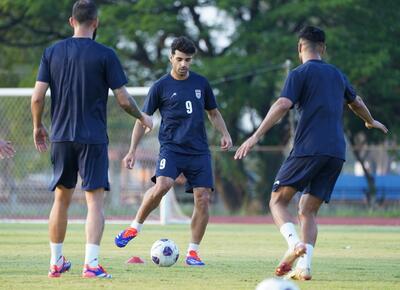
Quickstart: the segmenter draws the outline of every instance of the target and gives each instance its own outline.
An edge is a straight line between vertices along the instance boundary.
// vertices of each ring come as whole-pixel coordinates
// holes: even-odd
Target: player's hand
[[[240,159],[244,158],[253,147],[254,147],[256,143],[257,145],[258,139],[253,135],[244,142],[237,150],[235,154],[234,159]]]
[[[10,141],[6,141],[0,140],[0,158],[2,159],[6,158],[10,158],[14,156],[15,150],[12,145]]]
[[[34,143],[37,150],[42,153],[46,151],[47,151],[48,145],[47,147],[47,142],[48,134],[46,129],[42,124],[40,127],[34,128],[33,133]]]
[[[153,122],[151,116],[147,115],[146,113],[142,112],[142,116],[139,120],[141,124],[145,129],[145,133],[147,133],[151,131],[153,127]]]
[[[122,161],[125,168],[130,169],[132,169],[134,166],[136,157],[135,155],[135,151],[129,151],[123,159],[123,161]]]
[[[388,130],[385,125],[384,125],[378,121],[375,120],[371,123],[367,123],[366,121],[365,126],[369,129],[375,128],[380,130],[384,133],[387,134],[388,132]]]
[[[232,146],[232,140],[230,135],[228,133],[227,135],[223,135],[221,139],[221,148],[224,152],[225,151],[229,150]]]

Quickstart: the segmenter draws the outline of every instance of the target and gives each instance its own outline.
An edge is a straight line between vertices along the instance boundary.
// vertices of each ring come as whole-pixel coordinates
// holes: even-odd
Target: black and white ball
[[[151,251],[151,258],[154,264],[161,267],[169,267],[175,264],[179,257],[179,250],[176,244],[172,240],[168,239],[164,238],[166,239],[161,239],[156,241],[152,246]]]

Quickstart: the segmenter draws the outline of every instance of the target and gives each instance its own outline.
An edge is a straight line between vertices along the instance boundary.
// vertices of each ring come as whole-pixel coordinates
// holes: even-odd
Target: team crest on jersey
[[[201,97],[201,90],[199,89],[195,89],[195,95],[197,99],[200,99]]]

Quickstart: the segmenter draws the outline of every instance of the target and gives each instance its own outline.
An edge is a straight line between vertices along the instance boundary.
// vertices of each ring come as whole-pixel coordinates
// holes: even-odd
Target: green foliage
[[[378,1],[366,0],[287,1],[283,0],[229,0],[213,1],[209,0],[165,1],[150,0],[122,1],[103,0],[96,2],[100,10],[100,26],[98,30],[98,41],[116,49],[129,76],[131,85],[149,85],[168,70],[168,47],[173,36],[186,35],[193,39],[199,50],[193,69],[207,76],[216,90],[221,110],[235,144],[239,145],[251,132],[243,130],[240,121],[245,112],[254,111],[260,118],[264,117],[274,99],[278,97],[286,72],[284,68],[278,68],[288,59],[292,61],[292,67],[297,65],[297,42],[296,33],[303,25],[310,24],[321,26],[327,33],[328,52],[326,59],[342,69],[369,105],[374,116],[388,125],[391,132],[390,138],[395,140],[399,133],[399,108],[400,51],[398,44],[400,25],[398,19],[399,1],[385,1],[384,5]],[[0,59],[0,86],[32,85],[43,48],[55,41],[70,35],[71,31],[67,21],[70,14],[72,1],[48,0],[0,0],[0,53],[8,57]],[[231,154],[218,153],[216,165],[220,191],[230,210],[236,210],[256,199],[264,203],[268,198],[271,183],[282,159],[282,154],[266,154],[262,152],[253,152],[246,161],[234,162]],[[368,142],[380,143],[383,139],[379,132],[367,131],[361,121],[346,112],[344,121],[349,135],[349,140],[354,144],[355,136],[366,135]],[[286,145],[289,139],[289,127],[286,118],[262,140],[260,145]],[[109,117],[110,126],[125,126],[126,119],[120,119],[113,110]],[[206,7],[214,7],[218,13],[213,19],[206,19]],[[254,194],[247,186],[250,168],[254,173]],[[211,144],[219,144],[219,138],[215,133],[211,133]]]

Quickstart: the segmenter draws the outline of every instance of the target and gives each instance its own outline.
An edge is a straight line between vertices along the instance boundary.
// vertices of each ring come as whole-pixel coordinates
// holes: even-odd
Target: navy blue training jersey
[[[58,42],[44,51],[40,64],[37,81],[49,83],[51,94],[51,132],[50,141],[55,142],[71,141],[86,144],[99,144],[108,143],[106,109],[109,88],[114,89],[119,88],[126,84],[127,80],[119,60],[113,50],[98,43],[88,38],[69,38]]]
[[[345,101],[351,102],[356,98],[356,93],[343,73],[334,66],[319,60],[310,60],[291,71],[286,80],[281,96],[290,99],[296,106],[300,115],[296,131],[293,149],[290,156],[302,156],[325,155],[345,159],[345,143],[342,118]]]
[[[176,80],[170,74],[166,74],[153,84],[149,91],[143,110],[147,114],[152,115],[158,108],[162,118],[159,134],[159,139],[161,148],[184,154],[205,154],[209,153],[208,143],[207,138],[204,121],[204,110],[211,110],[217,108],[216,100],[211,88],[206,78],[190,71],[189,77],[184,80]]]

